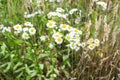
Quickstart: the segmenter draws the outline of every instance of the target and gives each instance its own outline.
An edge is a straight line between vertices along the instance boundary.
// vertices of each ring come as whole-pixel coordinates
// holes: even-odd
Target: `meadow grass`
[[[0,24],[4,24],[4,27],[11,27],[11,32],[7,31],[3,32],[1,26],[0,27],[0,80],[119,80],[120,78],[120,0],[97,0],[100,1],[107,2],[107,6],[106,10],[102,10],[102,6],[98,5],[92,0],[60,0],[60,2],[49,2],[49,0],[31,0],[32,2],[29,0],[0,0]],[[60,24],[67,24],[71,26],[76,29],[76,28],[83,32],[80,36],[80,42],[86,42],[91,38],[95,39],[99,39],[100,44],[92,50],[88,49],[88,47],[82,48],[82,45],[78,51],[74,50],[65,46],[70,42],[64,39],[61,45],[51,36],[60,29],[53,29],[46,25],[50,20],[54,20],[58,28]],[[36,30],[36,32],[34,35],[30,35],[28,40],[21,37],[22,33],[15,34],[14,25],[19,24],[23,26],[26,21],[31,22]],[[67,18],[55,17],[50,17],[49,19],[48,12],[54,12],[58,7],[63,9],[66,11],[63,13],[68,13],[72,9],[79,9],[71,15],[69,14]],[[25,12],[31,14],[39,10],[44,12],[41,14],[37,14],[29,18],[25,18]],[[69,32],[65,31],[65,32],[61,30],[60,32],[65,36]],[[46,36],[45,40],[42,41],[41,36]],[[53,48],[48,46],[52,43]]]

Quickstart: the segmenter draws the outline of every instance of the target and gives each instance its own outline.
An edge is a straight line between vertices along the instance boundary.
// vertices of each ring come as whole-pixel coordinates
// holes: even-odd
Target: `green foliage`
[[[63,0],[63,2],[49,2],[49,0],[39,0],[42,2],[36,2],[36,0],[31,0],[32,2],[28,0],[0,0],[0,57],[0,80],[64,80],[62,79],[69,80],[74,80],[72,79],[81,80],[98,80],[107,79],[112,80],[110,79],[120,80],[119,76],[120,48],[119,49],[120,43],[120,37],[119,39],[120,31],[119,33],[120,28],[118,27],[120,24],[120,5],[118,0],[108,2],[107,10],[103,10],[103,6],[97,4],[97,2],[93,2],[93,0]],[[76,43],[77,47],[71,46],[72,42],[77,42],[76,37],[69,41],[66,39],[66,35],[73,31],[75,28],[78,32],[82,31],[82,33],[77,36],[80,43]],[[55,12],[56,8],[63,8],[65,11],[55,14],[51,14],[54,16],[48,16],[49,12]],[[64,24],[68,26],[73,29],[71,31],[67,30],[62,30],[60,27],[61,24]],[[53,29],[46,25],[51,22],[54,21],[56,26]],[[18,32],[16,31],[18,23],[21,28],[22,26],[22,31]],[[59,38],[63,40],[60,44],[56,40],[62,33],[62,37]],[[55,38],[53,38],[53,34],[57,32],[61,33]],[[31,25],[24,26],[27,21]],[[30,28],[33,28],[35,33],[32,33],[32,29],[30,32]],[[25,27],[29,29],[27,31],[23,31]],[[98,44],[94,44],[96,39],[98,40]],[[76,11],[71,12],[69,11],[77,9]],[[27,33],[27,35],[23,35],[23,33]],[[77,35],[75,33],[74,37]]]

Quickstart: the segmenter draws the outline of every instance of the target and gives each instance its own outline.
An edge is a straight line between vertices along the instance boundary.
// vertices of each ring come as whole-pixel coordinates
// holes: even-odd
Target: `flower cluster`
[[[81,39],[82,31],[76,28],[72,27],[71,26],[67,24],[63,24],[57,25],[55,21],[51,20],[50,19],[46,25],[48,27],[46,28],[53,29],[52,39],[53,38],[55,42],[55,43],[60,45],[61,44],[64,42],[65,44],[66,42],[66,46],[73,50],[77,51],[81,48],[79,47],[85,48],[86,47],[90,49],[91,50],[92,50],[97,46],[99,46],[100,41],[98,39],[94,39],[90,38],[87,42],[81,42]]]
[[[31,36],[35,34],[36,33],[36,29],[34,28],[32,23],[30,22],[25,22],[23,26],[22,24],[17,24],[13,26],[13,30],[15,35],[23,34],[21,35],[22,39],[29,39],[30,37]],[[0,25],[0,31],[3,33],[8,32],[12,32],[12,27],[5,27],[4,25]]]
[[[54,17],[58,17],[66,19],[68,16],[73,14],[78,11],[79,12],[81,12],[81,10],[79,10],[76,8],[74,8],[68,11],[64,11],[66,10],[59,7],[55,9],[57,10],[56,11],[50,12],[47,14],[48,18]],[[68,13],[65,13],[66,12]]]
[[[11,32],[11,28],[9,27],[5,27],[2,23],[0,26],[0,30],[2,33],[7,32]]]
[[[50,12],[47,14],[48,18],[54,17],[58,17],[66,19],[68,15],[69,14],[65,13],[64,14],[65,10],[61,8],[57,8],[55,12]]]
[[[100,41],[97,39],[90,38],[89,40],[88,38],[87,44],[89,49],[92,50],[96,47],[100,45]]]
[[[14,28],[14,32],[15,34],[22,33],[22,39],[29,39],[30,37],[30,35],[34,35],[36,33],[36,29],[34,28],[32,23],[30,22],[26,22],[25,21],[24,26],[23,28],[22,25],[18,24],[13,27]]]
[[[35,11],[35,12],[30,14],[27,12],[24,13],[24,17],[26,18],[30,18],[35,16],[36,15],[45,13],[43,11],[37,10],[39,11]]]

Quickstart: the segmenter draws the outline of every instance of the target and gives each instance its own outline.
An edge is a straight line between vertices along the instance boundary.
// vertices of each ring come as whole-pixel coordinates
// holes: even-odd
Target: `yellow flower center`
[[[95,43],[99,43],[99,40],[95,40]]]
[[[54,24],[51,22],[49,22],[49,26],[52,26]]]
[[[31,32],[34,32],[34,29],[31,29]]]
[[[86,46],[84,45],[86,44],[82,43],[82,47]]]
[[[80,41],[78,41],[77,43],[79,46],[80,42]]]
[[[28,37],[28,34],[23,35],[26,37]]]
[[[17,29],[21,28],[19,27],[21,26],[16,26]]]
[[[90,48],[93,48],[95,46],[91,45],[90,44]]]
[[[57,38],[58,42],[61,42],[61,38]]]
[[[72,29],[71,28],[68,24],[68,30]]]
[[[76,32],[76,33],[80,31],[77,29],[75,29],[74,32]]]
[[[70,40],[72,38],[69,36],[67,36],[67,39]]]
[[[64,24],[63,23],[62,28],[66,28],[66,25]]]
[[[55,21],[51,20],[49,21],[52,23]]]

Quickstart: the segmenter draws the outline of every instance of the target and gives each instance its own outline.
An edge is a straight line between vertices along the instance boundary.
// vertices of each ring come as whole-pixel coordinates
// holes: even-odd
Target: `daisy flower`
[[[41,36],[40,39],[41,41],[45,41],[47,37],[48,36]]]
[[[71,42],[69,45],[69,47],[73,50],[77,48],[77,45],[75,43]]]
[[[93,50],[95,48],[95,44],[93,43],[94,44],[91,44],[87,47],[91,50]]]
[[[51,43],[49,44],[49,48],[53,49],[54,45],[55,44]]]
[[[29,28],[25,27],[23,28],[23,32],[25,32],[29,31]]]
[[[70,31],[73,29],[70,25],[67,25],[67,30]]]
[[[24,23],[25,26],[28,26],[33,27],[33,24],[32,23],[27,21],[27,22]]]
[[[7,32],[11,32],[11,28],[9,27],[3,27],[2,32],[2,33]]]
[[[78,28],[73,28],[72,32],[77,33],[75,34],[80,34],[81,36],[82,33],[83,32],[77,29]]]
[[[67,25],[65,24],[60,24],[61,31],[62,30],[67,30]]]
[[[83,48],[87,45],[85,44],[87,43],[83,42],[79,45]]]
[[[65,10],[61,8],[57,8],[56,11],[56,12],[60,12],[60,13],[65,11]]]
[[[95,39],[94,42],[96,45],[97,46],[99,46],[100,42],[98,39]]]
[[[107,3],[106,3],[102,1],[98,1],[97,3],[96,1],[96,4],[102,6],[104,11],[105,10],[107,9]]]
[[[36,33],[36,29],[34,27],[30,27],[32,28],[29,28],[29,31],[30,35],[34,35]]]
[[[30,38],[28,33],[24,32],[22,35],[22,39],[29,39]]]
[[[66,40],[70,41],[73,37],[71,34],[67,34],[65,37]]]
[[[80,40],[77,40],[76,43],[78,46],[81,46]]]
[[[81,37],[77,34],[76,36],[75,34],[75,38],[79,40],[80,38]]]
[[[22,31],[22,26],[20,24],[16,24],[18,25],[13,26],[14,30],[21,31]]]
[[[61,37],[57,37],[56,39],[55,37],[55,42],[58,44],[62,44],[63,40]]]
[[[75,51],[78,51],[80,48],[81,47],[76,47]]]
[[[69,13],[69,14],[73,15],[72,14],[77,11],[79,10],[76,8],[74,8],[70,10]]]
[[[94,41],[93,37],[92,39],[91,37],[87,42],[87,44],[92,44]]]
[[[62,33],[58,32],[55,32],[52,36],[54,39],[58,37],[62,37],[63,36]]]
[[[50,20],[50,22],[49,20],[47,24],[46,24],[48,28],[52,28],[56,27],[56,22],[52,20]]]

